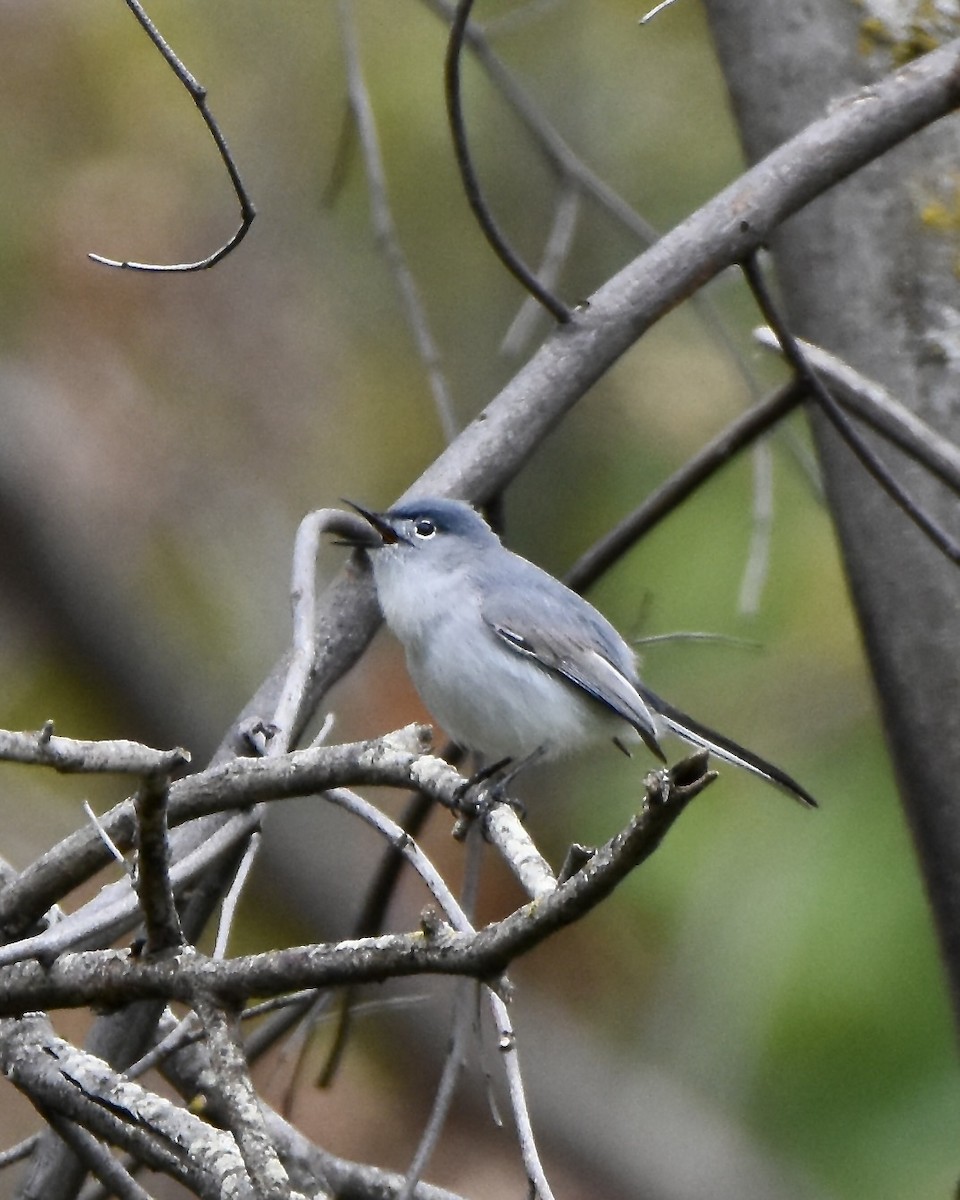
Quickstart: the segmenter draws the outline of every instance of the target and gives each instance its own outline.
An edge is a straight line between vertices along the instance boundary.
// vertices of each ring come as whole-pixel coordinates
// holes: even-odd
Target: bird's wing
[[[807,807],[817,808],[818,804],[812,795],[783,770],[732,740],[701,724],[660,697],[642,684],[638,684],[638,689],[644,701],[660,717],[662,724],[679,737],[691,744],[707,750],[718,758],[748,771],[773,784]]]
[[[589,617],[569,602],[569,595],[580,601],[572,592],[564,596],[562,618],[550,621],[550,610],[556,602],[549,590],[532,590],[525,598],[529,602],[522,607],[504,593],[488,595],[481,605],[481,614],[486,624],[503,645],[518,654],[533,659],[544,669],[562,676],[606,708],[633,726],[649,749],[662,761],[667,761],[658,743],[656,722],[639,692],[629,664],[630,653],[611,626],[597,626],[598,613],[588,608]],[[619,664],[614,658],[626,659]],[[538,619],[531,619],[535,611]]]

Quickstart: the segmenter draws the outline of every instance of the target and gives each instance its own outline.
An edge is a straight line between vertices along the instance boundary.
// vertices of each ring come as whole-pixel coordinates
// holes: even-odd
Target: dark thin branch
[[[461,58],[465,35],[473,0],[459,0],[452,24],[445,65],[445,85],[448,115],[456,159],[469,205],[486,239],[502,263],[518,281],[562,325],[572,320],[571,310],[539,282],[513,250],[500,230],[483,196],[469,150],[462,107],[461,86]]]
[[[791,382],[744,412],[693,456],[676,472],[645,499],[643,503],[578,559],[565,575],[566,583],[577,591],[585,591],[655,525],[675,510],[739,452],[766,433],[778,422],[802,404],[807,394],[806,383]]]
[[[867,471],[922,533],[954,564],[960,565],[960,544],[933,518],[921,507],[911,494],[891,473],[885,464],[864,441],[855,427],[825,386],[805,356],[799,344],[782,319],[767,287],[754,252],[747,256],[742,263],[744,274],[764,318],[775,334],[786,358],[834,428]]]
[[[559,178],[568,182],[593,200],[635,236],[645,246],[652,244],[658,236],[657,230],[649,223],[598,174],[585,164],[522,88],[516,78],[490,46],[482,30],[473,22],[467,21],[464,33],[465,42],[501,96],[510,107]],[[449,26],[456,16],[456,6],[453,0],[423,0],[426,6]]]
[[[217,122],[208,107],[205,89],[186,68],[162,36],[141,5],[137,0],[125,0],[128,7],[193,100],[216,145],[230,179],[240,207],[241,223],[232,237],[211,255],[194,262],[174,264],[153,264],[124,260],[116,260],[92,253],[87,255],[91,260],[114,268],[156,273],[186,273],[208,269],[223,259],[240,244],[246,235],[256,215],[256,210],[247,192],[238,169]]]

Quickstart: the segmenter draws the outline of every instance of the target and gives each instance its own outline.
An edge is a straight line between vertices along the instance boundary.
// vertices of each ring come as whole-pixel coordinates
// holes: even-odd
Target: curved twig
[[[210,255],[198,261],[175,264],[155,264],[109,258],[95,253],[89,253],[88,258],[107,267],[153,273],[187,273],[208,269],[220,261],[236,248],[245,237],[256,215],[256,210],[249,196],[223,134],[207,103],[205,89],[185,67],[162,36],[138,0],[125,0],[128,7],[193,100],[214,141],[231,181],[240,207],[241,223],[231,238]]]
[[[485,237],[499,259],[525,289],[563,325],[573,319],[571,310],[538,281],[515,253],[498,227],[483,197],[469,151],[462,108],[461,91],[461,55],[473,0],[459,0],[452,24],[445,65],[445,85],[448,115],[456,159],[469,205]]]

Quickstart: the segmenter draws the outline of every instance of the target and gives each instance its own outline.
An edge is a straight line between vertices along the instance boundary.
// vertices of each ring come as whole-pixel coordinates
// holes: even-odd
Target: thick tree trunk
[[[795,332],[827,348],[888,388],[945,437],[960,443],[960,284],[957,273],[960,226],[949,237],[931,216],[955,208],[960,122],[950,117],[892,152],[822,198],[786,224],[772,246],[785,305]],[[814,418],[814,428],[853,597],[858,612],[903,800],[919,853],[950,978],[955,1013],[960,1013],[960,576],[866,474],[824,421]],[[895,52],[865,39],[864,9],[836,0],[707,0],[709,19],[748,159],[757,160],[836,102],[870,104],[869,91],[850,101],[850,93],[891,70]],[[878,446],[887,463],[923,506],[956,537],[960,537],[960,509],[956,497],[886,446]],[[895,39],[905,31],[886,30]]]

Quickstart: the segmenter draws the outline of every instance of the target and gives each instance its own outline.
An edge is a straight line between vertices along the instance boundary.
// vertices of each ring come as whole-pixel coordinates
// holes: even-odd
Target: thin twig
[[[411,1200],[426,1168],[438,1144],[452,1105],[458,1081],[462,1072],[468,1035],[472,1024],[471,1007],[466,996],[478,986],[472,980],[458,980],[455,985],[452,1007],[452,1028],[447,1052],[428,1118],[405,1176],[403,1187],[395,1200]]]
[[[400,295],[401,303],[420,358],[424,366],[445,441],[451,442],[459,430],[447,381],[441,366],[441,354],[432,334],[425,308],[413,275],[407,263],[389,204],[386,176],[375,118],[363,72],[351,0],[339,0],[338,10],[349,100],[364,157],[372,221],[376,237]]]
[[[126,878],[101,890],[95,898],[43,932],[0,946],[0,962],[12,962],[25,957],[54,958],[79,943],[97,939],[104,945],[137,925],[141,914],[140,901]],[[236,853],[238,844],[245,841],[259,824],[257,812],[240,812],[233,814],[194,849],[176,862],[171,868],[170,877],[175,893],[197,882],[223,857]],[[59,893],[66,885],[61,883],[56,889]],[[94,835],[97,847],[101,846],[100,840]]]
[[[461,55],[473,0],[459,0],[452,23],[445,64],[445,86],[448,116],[456,159],[468,203],[486,239],[502,263],[526,290],[563,325],[572,320],[572,311],[536,279],[509,244],[497,225],[483,196],[469,150],[462,107],[461,86]]]
[[[673,4],[676,0],[661,0],[657,4],[639,19],[638,24],[644,27],[657,17],[662,12]]]
[[[498,1045],[508,1083],[508,1090],[524,1166],[534,1195],[540,1200],[553,1200],[553,1194],[545,1174],[532,1128],[519,1061],[516,1035],[511,1022],[507,1005],[493,990],[487,989],[488,1002],[498,1034]]]
[[[457,980],[453,991],[451,1029],[447,1052],[429,1115],[406,1173],[403,1189],[396,1200],[410,1200],[439,1142],[451,1108],[457,1085],[465,1062],[467,1037],[472,1025],[472,1007],[468,1000],[468,994],[478,986],[473,981]],[[483,850],[483,830],[476,821],[468,832],[466,843],[466,859],[460,901],[463,911],[471,923],[475,921],[477,897],[479,890]]]
[[[179,1022],[168,1007],[158,1023],[159,1039],[151,1049],[128,1067],[123,1074],[130,1079],[137,1079],[171,1055],[202,1037],[195,1012],[191,1010]]]
[[[132,881],[135,877],[135,868],[125,857],[110,836],[99,818],[88,801],[84,799],[82,806],[92,826],[111,855],[121,867],[125,873]]]
[[[194,262],[174,264],[153,264],[108,258],[94,253],[87,254],[90,259],[109,267],[146,272],[181,273],[193,272],[210,268],[220,261],[239,245],[246,235],[256,215],[256,210],[249,196],[225,139],[207,104],[205,89],[186,68],[165,40],[137,0],[125,0],[126,4],[197,106],[203,120],[214,141],[231,181],[240,207],[241,223],[232,237],[211,255]]]
[[[773,453],[768,440],[762,438],[753,445],[752,453],[753,497],[751,539],[740,587],[738,605],[741,613],[755,615],[759,610],[761,596],[768,572],[774,513],[773,496]]]
[[[0,1170],[31,1155],[43,1136],[38,1132],[31,1135],[0,1153]]]
[[[863,466],[904,513],[944,556],[956,565],[960,565],[960,544],[932,517],[920,505],[865,442],[804,355],[802,349],[782,319],[767,287],[754,251],[743,260],[742,269],[764,318],[773,330],[790,365],[808,389],[824,414]]]
[[[222,903],[220,917],[213,953],[213,958],[221,958],[225,957],[238,904],[261,844],[261,834],[257,831],[252,834],[246,847],[235,877]]]

